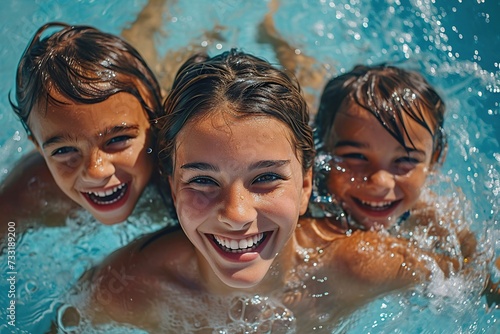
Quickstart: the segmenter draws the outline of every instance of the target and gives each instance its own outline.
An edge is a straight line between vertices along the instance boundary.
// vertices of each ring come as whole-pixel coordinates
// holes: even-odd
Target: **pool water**
[[[442,196],[455,194],[448,186],[459,187],[470,202],[466,220],[478,237],[485,258],[500,257],[500,147],[500,33],[500,2],[487,0],[478,1],[422,0],[353,0],[331,1],[288,0],[282,2],[274,17],[277,30],[302,54],[314,56],[319,63],[328,65],[331,75],[347,71],[359,63],[371,64],[390,62],[422,72],[443,96],[447,104],[445,127],[448,134],[449,149],[437,190]],[[105,333],[142,333],[132,328],[108,326],[96,329],[81,323],[76,329],[73,321],[65,317],[65,295],[82,273],[110,253],[140,234],[158,229],[167,223],[167,219],[152,217],[142,209],[155,197],[155,190],[149,188],[128,224],[104,227],[83,211],[70,217],[65,227],[31,229],[16,242],[16,329],[3,322],[7,317],[9,283],[5,242],[0,257],[2,276],[0,283],[0,333],[45,333],[58,324],[59,328],[52,332]],[[56,0],[50,1],[21,0],[5,3],[0,14],[0,73],[2,77],[0,84],[0,180],[9,174],[14,163],[33,147],[10,108],[7,96],[14,86],[15,67],[29,39],[38,27],[48,21],[57,20],[75,24],[87,24],[117,34],[130,25],[147,1],[143,0],[100,1],[86,0],[76,1]],[[500,310],[487,310],[485,299],[477,295],[480,278],[472,275],[437,279],[428,286],[379,298],[345,320],[336,332],[347,333],[500,333]],[[257,26],[268,10],[268,1],[179,0],[168,2],[162,29],[154,38],[160,57],[192,43],[205,47],[211,55],[235,46],[277,63],[277,59],[270,45],[256,42]],[[201,33],[218,29],[221,38],[214,42]],[[500,280],[500,271],[489,264],[487,269],[496,281]]]

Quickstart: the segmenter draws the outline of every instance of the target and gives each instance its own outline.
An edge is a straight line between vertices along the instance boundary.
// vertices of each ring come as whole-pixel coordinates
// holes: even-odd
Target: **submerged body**
[[[257,285],[243,289],[229,289],[215,277],[208,278],[203,274],[205,265],[196,250],[181,230],[160,232],[139,239],[113,255],[109,260],[97,268],[89,279],[95,283],[92,287],[93,303],[92,317],[98,322],[113,320],[133,324],[150,332],[201,333],[225,329],[237,331],[243,328],[252,333],[266,332],[271,328],[277,332],[292,333],[304,333],[308,332],[329,333],[336,328],[341,320],[377,296],[411,285],[425,278],[430,271],[426,268],[426,257],[405,240],[387,236],[380,236],[379,232],[355,232],[348,237],[327,221],[303,219],[298,225],[292,238],[278,255],[267,273]],[[248,256],[258,256],[259,251],[239,253]],[[166,251],[177,256],[164,257]]]
[[[477,269],[484,288],[487,284],[488,278],[478,262],[484,261],[484,254],[478,251],[476,237],[470,229],[467,219],[469,202],[458,189],[450,189],[452,196],[447,197],[434,193],[429,189],[433,181],[440,178],[439,169],[446,156],[447,148],[446,134],[443,128],[444,124],[445,104],[437,92],[420,73],[388,65],[382,64],[370,66],[358,65],[348,72],[330,80],[322,93],[320,106],[315,121],[317,126],[323,169],[327,172],[318,184],[318,188],[329,201],[323,207],[334,223],[346,231],[359,230],[363,231],[376,230],[406,239],[422,252],[427,252],[438,265],[440,273],[436,272],[431,283],[438,277],[468,276]]]
[[[162,127],[160,141],[164,173],[168,175],[173,200],[182,231],[162,231],[144,237],[118,251],[87,275],[84,281],[91,287],[87,315],[96,322],[113,320],[133,324],[152,332],[211,332],[225,329],[244,330],[258,333],[273,330],[280,332],[328,332],[335,328],[339,320],[376,296],[425,279],[429,274],[426,264],[427,258],[405,240],[371,231],[357,231],[349,236],[327,219],[299,219],[306,211],[312,186],[311,166],[314,148],[304,100],[290,78],[263,60],[233,50],[212,58],[195,57],[182,67],[166,102],[166,120]]]

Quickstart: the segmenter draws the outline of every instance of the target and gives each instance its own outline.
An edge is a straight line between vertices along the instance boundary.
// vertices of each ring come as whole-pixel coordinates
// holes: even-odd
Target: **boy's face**
[[[329,150],[334,156],[333,168],[328,181],[328,189],[357,223],[368,229],[372,227],[389,227],[397,222],[398,218],[415,205],[419,197],[430,167],[433,148],[433,138],[428,131],[405,115],[404,122],[408,132],[405,140],[412,149],[408,152],[387,131],[371,113],[354,104],[344,104],[335,118],[328,144]]]
[[[57,94],[53,97],[64,103],[57,104],[51,103],[34,106],[28,121],[35,143],[46,162],[56,183],[66,195],[86,209],[98,220],[105,224],[114,224],[124,221],[132,212],[142,192],[150,180],[154,166],[153,156],[147,152],[151,144],[150,123],[146,113],[136,98],[126,93],[117,93],[103,102],[92,104],[77,104]]]
[[[235,118],[227,114],[217,112],[209,117],[202,117],[189,121],[176,137],[173,172],[170,180],[174,202],[181,226],[197,250],[202,268],[214,274],[226,285],[236,288],[246,288],[258,284],[266,274],[274,259],[293,234],[299,215],[305,212],[311,190],[311,173],[304,174],[291,139],[290,131],[280,121],[267,117]]]

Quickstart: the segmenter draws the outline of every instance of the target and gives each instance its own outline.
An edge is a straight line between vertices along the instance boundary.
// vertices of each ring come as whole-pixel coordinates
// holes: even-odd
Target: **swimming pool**
[[[439,90],[447,102],[448,110],[445,123],[450,145],[447,160],[442,169],[443,173],[471,199],[470,225],[480,238],[485,249],[500,256],[500,178],[499,174],[500,150],[500,69],[498,23],[500,19],[500,5],[498,1],[394,0],[375,0],[368,3],[360,0],[328,1],[293,0],[283,2],[274,17],[278,31],[303,53],[331,66],[335,73],[349,70],[355,64],[391,61],[422,71]],[[138,234],[159,228],[166,222],[152,220],[139,206],[130,224],[108,227],[97,224],[84,213],[71,218],[65,227],[29,231],[16,245],[16,333],[45,333],[51,326],[51,321],[59,315],[60,331],[71,329],[72,321],[64,317],[65,304],[62,297],[84,271],[94,263]],[[0,118],[2,129],[0,136],[0,180],[9,173],[13,163],[32,147],[8,104],[7,94],[14,84],[15,66],[29,38],[40,25],[53,19],[78,24],[85,23],[116,34],[133,21],[147,1],[131,0],[100,2],[89,0],[71,2],[62,0],[44,2],[22,0],[2,5],[0,43],[1,47]],[[345,322],[338,332],[407,333],[495,333],[499,327],[500,311],[486,312],[483,299],[469,293],[477,288],[472,279],[455,278],[441,281],[425,290],[387,296],[372,303]],[[204,45],[211,54],[237,46],[277,63],[271,45],[257,43],[255,36],[257,26],[267,11],[267,1],[208,1],[179,0],[170,4],[163,26],[165,33],[155,36],[159,54],[163,55],[182,47],[189,41]],[[10,285],[4,246],[1,257],[2,277],[0,284],[0,332],[10,333],[12,328],[2,320],[7,319]],[[221,38],[215,42],[201,36],[201,31],[213,31],[217,26]],[[101,333],[136,333],[140,331],[122,328],[100,328]],[[78,332],[94,332],[82,324]],[[491,267],[496,281],[500,279],[500,273]],[[142,200],[147,202],[153,195],[148,192]],[[423,292],[426,298],[418,297]]]

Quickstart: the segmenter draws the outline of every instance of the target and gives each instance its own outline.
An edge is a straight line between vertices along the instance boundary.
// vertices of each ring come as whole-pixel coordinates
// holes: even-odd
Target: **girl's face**
[[[137,99],[128,93],[117,93],[103,102],[92,104],[76,104],[59,95],[54,97],[65,104],[49,104],[41,110],[35,108],[30,115],[29,124],[33,134],[35,143],[43,156],[57,184],[66,195],[86,209],[98,220],[105,224],[114,224],[124,221],[132,212],[142,192],[150,180],[154,165],[154,158],[146,152],[150,146],[150,123],[146,113]]]
[[[181,226],[196,249],[202,269],[214,273],[226,285],[236,288],[246,288],[258,284],[266,274],[273,260],[292,236],[300,214],[305,213],[311,190],[311,171],[305,175],[292,143],[290,130],[279,121],[269,117],[251,117],[238,119],[223,111],[214,111],[208,116],[198,117],[189,121],[178,134],[175,144],[173,173],[170,179],[172,194]]]
[[[404,122],[408,132],[405,140],[412,149],[409,152],[395,140],[371,113],[354,104],[344,104],[335,118],[330,139],[327,144],[334,157],[332,170],[328,182],[328,189],[342,205],[354,221],[368,229],[375,227],[389,227],[396,223],[399,217],[414,206],[419,197],[428,173],[433,150],[433,138],[429,132],[405,115]]]

